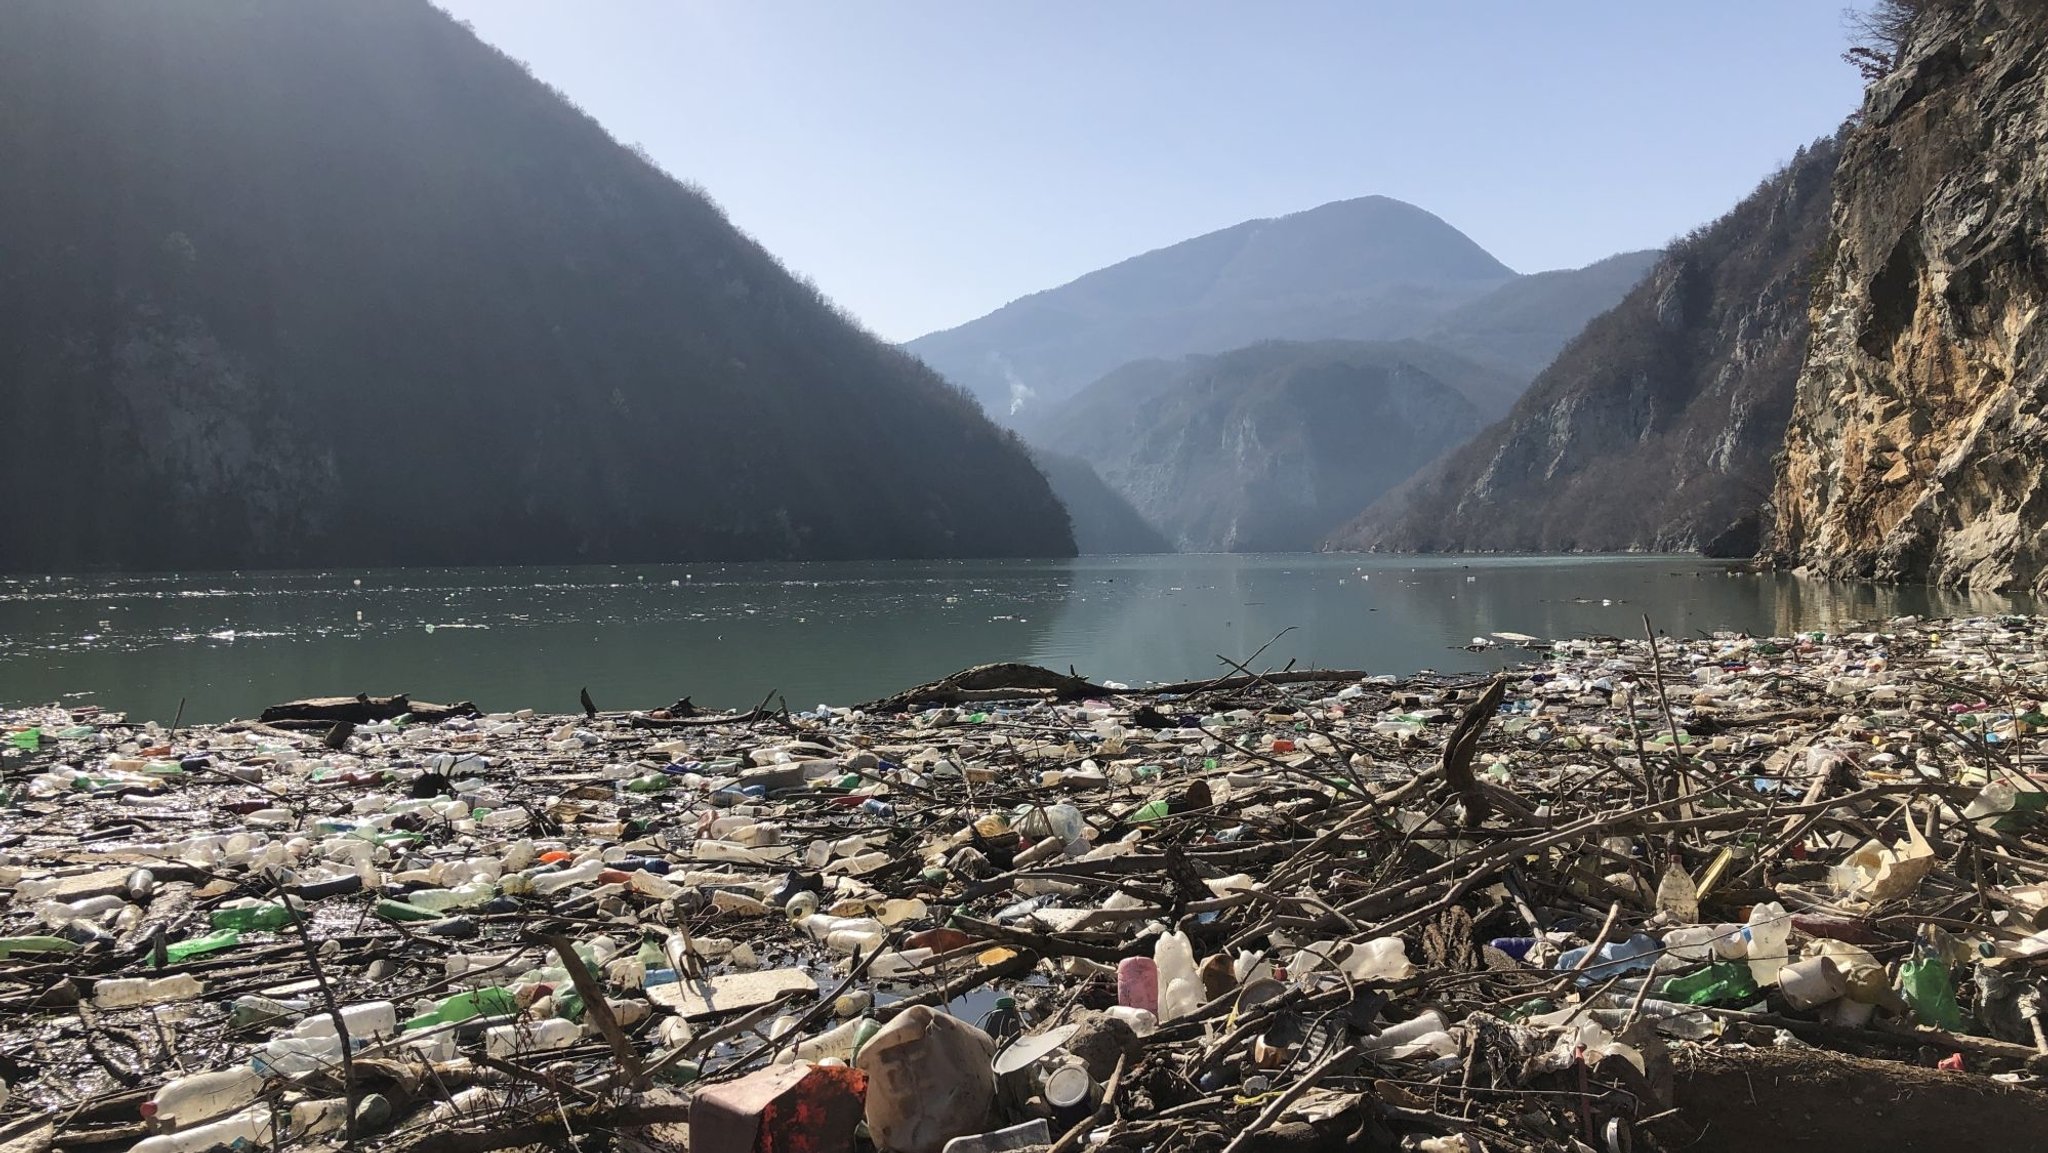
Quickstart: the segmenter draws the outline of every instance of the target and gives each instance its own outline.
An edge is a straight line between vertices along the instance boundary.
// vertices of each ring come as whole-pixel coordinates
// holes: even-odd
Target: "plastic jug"
[[[1153,959],[1157,969],[1158,1000],[1157,1015],[1163,1024],[1194,1012],[1202,1004],[1202,985],[1190,942],[1185,934],[1176,930],[1162,935],[1156,945]]]
[[[246,1065],[229,1069],[186,1076],[168,1082],[140,1109],[143,1117],[165,1131],[186,1128],[247,1106],[260,1095],[266,1083],[265,1078]]]
[[[993,1040],[981,1029],[917,1005],[894,1018],[864,1046],[854,1064],[869,1077],[864,1116],[877,1146],[892,1153],[940,1153],[948,1140],[984,1132],[994,1098]]]
[[[1760,988],[1775,985],[1778,980],[1778,971],[1789,963],[1787,945],[1792,927],[1790,913],[1777,901],[1754,905],[1743,933],[1746,944],[1746,956],[1753,979]]]

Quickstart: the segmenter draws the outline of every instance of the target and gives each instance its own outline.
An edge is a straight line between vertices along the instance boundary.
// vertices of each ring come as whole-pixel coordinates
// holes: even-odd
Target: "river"
[[[1388,672],[1477,671],[1531,658],[1517,649],[1466,650],[1473,637],[1504,630],[1546,638],[1641,634],[1644,615],[1674,636],[1725,629],[1781,634],[1909,613],[1956,615],[2035,610],[2029,598],[1833,583],[1743,573],[1694,557],[1394,557],[1343,555],[1173,555],[1066,560],[492,568],[0,578],[0,703],[96,704],[146,718],[209,721],[256,715],[268,703],[310,695],[407,692],[424,701],[471,700],[488,709],[574,710],[585,686],[601,709],[654,708],[688,695],[700,706],[746,708],[774,691],[793,708],[855,703],[986,661],[1023,660],[1126,684],[1221,675],[1227,657],[1267,669],[1292,663]]]

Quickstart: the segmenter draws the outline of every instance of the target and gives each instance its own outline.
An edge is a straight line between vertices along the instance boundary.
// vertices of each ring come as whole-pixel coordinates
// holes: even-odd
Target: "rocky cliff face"
[[[2048,379],[2044,379],[2044,306],[2048,306],[2048,15],[2035,0],[1945,0],[1928,4],[1893,73],[1873,85],[1837,176],[1833,248],[1817,282],[1810,343],[1776,481],[1774,559],[1827,576],[1936,581],[1989,589],[2048,585]]]
[[[1372,506],[1328,541],[1331,548],[1397,552],[1704,551],[1714,555],[1753,555],[1804,347],[1811,266],[1827,235],[1830,177],[1840,148],[1825,139],[1804,150],[1726,216],[1680,240],[1618,306],[1598,317],[1556,357],[1503,418]]]

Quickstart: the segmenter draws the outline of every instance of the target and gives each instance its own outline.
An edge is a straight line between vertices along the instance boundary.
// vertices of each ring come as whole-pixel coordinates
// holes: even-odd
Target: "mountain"
[[[0,6],[0,384],[13,449],[0,458],[0,569],[139,568],[1072,554],[1068,519],[1019,443],[915,358],[870,337],[733,227],[707,198],[617,143],[572,104],[423,0],[214,0],[201,4],[18,0]]]
[[[1582,268],[1543,272],[1522,276],[1440,318],[1420,339],[1473,360],[1499,367],[1526,382],[1534,379],[1589,322],[1614,306],[1651,271],[1663,253],[1647,250],[1616,255]]]
[[[1174,552],[1172,544],[1123,497],[1109,486],[1086,460],[1034,447],[1030,455],[1069,514],[1077,547],[1082,555],[1152,554]]]
[[[1341,521],[1437,455],[1475,432],[1512,397],[1517,383],[1497,372],[1422,344],[1335,342],[1266,342],[1219,354],[1133,362],[1105,376],[1026,431],[1032,442],[1091,462],[1104,480],[1183,551],[1292,551],[1310,548]]]
[[[1783,440],[1807,333],[1807,305],[1813,265],[1828,233],[1829,183],[1841,146],[1826,138],[1805,149],[1727,215],[1674,244],[1645,279],[1569,344],[1500,421],[1377,503],[1332,537],[1330,547],[1398,552],[1700,550],[1716,555],[1749,555],[1756,550],[1774,455]]]
[[[2048,201],[2048,12],[2032,0],[1892,0],[1886,11],[1914,18],[1887,74],[1872,84],[1837,173],[1833,236],[1817,273],[1813,328],[1775,488],[1774,560],[1829,577],[1932,581],[1987,589],[2048,588],[2048,374],[2048,256],[2043,207]]]
[[[1384,338],[1414,335],[1454,308],[1512,280],[1514,273],[1453,227],[1422,209],[1382,196],[1334,203],[1280,218],[1249,221],[1129,259],[1011,303],[975,321],[912,341],[904,347],[971,392],[1000,417],[1062,400],[1112,370],[1133,360],[1226,350],[1265,339]]]

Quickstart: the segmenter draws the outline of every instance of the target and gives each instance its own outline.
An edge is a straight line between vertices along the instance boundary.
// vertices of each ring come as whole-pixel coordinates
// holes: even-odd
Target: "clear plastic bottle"
[[[398,1021],[396,1005],[389,1001],[374,1001],[341,1007],[341,1015],[352,1041],[360,1041],[377,1036],[387,1036],[395,1033]],[[293,1035],[301,1037],[334,1036],[336,1032],[333,1018],[329,1013],[321,1012],[303,1019],[294,1029]]]
[[[262,1075],[246,1065],[223,1070],[184,1076],[166,1083],[141,1109],[143,1117],[165,1131],[190,1128],[200,1123],[246,1107],[262,1093],[266,1082]]]
[[[97,1007],[107,1009],[143,1006],[193,1000],[204,993],[203,983],[188,973],[159,978],[134,978],[102,980],[94,988],[94,1002]]]
[[[567,1047],[575,1044],[582,1034],[582,1028],[577,1023],[559,1018],[497,1026],[484,1030],[485,1049],[491,1056],[502,1058],[525,1052],[537,1052]]]
[[[257,1106],[217,1121],[176,1132],[148,1137],[132,1146],[129,1153],[199,1153],[218,1148],[238,1149],[270,1146],[273,1128],[269,1108]]]

